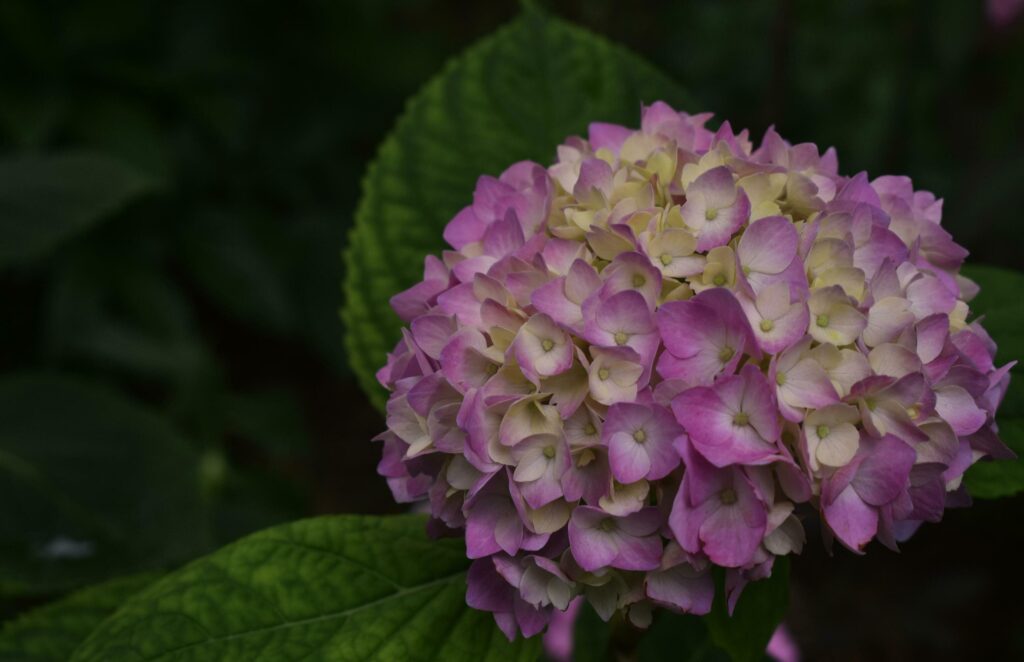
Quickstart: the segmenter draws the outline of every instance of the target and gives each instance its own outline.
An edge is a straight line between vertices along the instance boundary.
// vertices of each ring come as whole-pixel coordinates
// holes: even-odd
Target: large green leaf
[[[971,266],[964,273],[980,285],[981,291],[971,303],[972,313],[983,316],[982,324],[998,345],[997,364],[1024,359],[1024,273],[988,266]],[[996,498],[1008,496],[1024,491],[1024,441],[1024,374],[1018,366],[1012,371],[1010,388],[997,414],[1001,439],[1019,456],[1017,460],[981,461],[971,467],[964,477],[969,493],[976,498]]]
[[[556,147],[569,135],[583,133],[590,121],[608,121],[638,124],[641,104],[661,99],[684,106],[688,99],[675,84],[631,53],[599,37],[533,10],[464,52],[412,99],[368,171],[347,254],[344,315],[349,361],[376,405],[383,405],[383,392],[373,377],[399,336],[400,321],[388,306],[389,297],[421,279],[424,255],[442,250],[442,229],[455,213],[471,202],[474,183],[481,174],[495,175],[514,162],[529,158],[545,164],[553,161]]]
[[[424,532],[425,519],[419,516],[388,517],[337,516],[306,520],[265,530],[228,546],[160,580],[136,596],[92,634],[73,656],[76,662],[163,660],[215,661],[300,660],[362,661],[367,660],[533,660],[537,656],[537,640],[508,642],[488,614],[471,609],[465,604],[465,551],[460,540],[429,541]]]
[[[199,492],[196,453],[158,417],[98,385],[58,376],[28,375],[0,379],[0,540],[0,593],[35,594],[52,593],[122,574],[184,560],[205,547],[206,513]]]
[[[98,625],[112,614],[129,597],[154,580],[158,576],[152,572],[116,579],[80,590],[58,601],[33,610],[5,624],[0,633],[0,659],[23,662],[64,662],[70,658],[76,648]]]
[[[86,153],[69,153],[49,156],[31,155],[0,159],[0,235],[4,238],[0,245],[0,267],[29,260],[41,256],[61,242],[109,215],[152,187],[154,181],[117,161],[101,155]]]

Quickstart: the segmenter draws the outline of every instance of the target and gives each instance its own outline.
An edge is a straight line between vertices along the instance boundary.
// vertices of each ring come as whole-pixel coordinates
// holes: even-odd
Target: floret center
[[[762,332],[769,332],[773,330],[774,326],[774,322],[770,319],[764,319],[760,322],[759,326]]]
[[[554,458],[556,454],[556,450],[554,446],[548,446],[543,449],[543,453],[546,458],[550,459]]]
[[[817,426],[816,431],[817,436],[822,439],[826,438],[830,434],[830,430],[828,426],[822,424]]]
[[[646,278],[641,274],[635,274],[632,279],[632,283],[635,288],[640,288],[646,284]]]
[[[660,260],[663,266],[668,266],[673,260],[673,256],[667,253],[663,253],[660,257]]]
[[[555,344],[552,340],[548,339],[544,339],[541,343],[542,348],[545,352],[549,352],[553,349]]]
[[[632,435],[634,439],[637,443],[642,443],[646,442],[647,438],[646,432],[642,429],[638,429]]]
[[[718,210],[713,208],[708,208],[705,212],[705,219],[708,221],[712,221],[716,219],[718,215]]]
[[[600,368],[598,371],[598,376],[600,380],[607,380],[611,372],[606,368]]]
[[[617,529],[617,525],[614,519],[610,517],[604,519],[598,524],[598,528],[606,532],[611,532]]]
[[[724,286],[727,281],[726,277],[722,274],[717,274],[719,275],[714,276],[712,280],[713,284],[719,287]]]
[[[816,317],[816,325],[823,328],[828,326],[830,322],[829,315],[821,314]]]
[[[735,504],[737,500],[737,496],[735,490],[731,488],[726,488],[721,491],[719,495],[720,500],[723,505],[730,505]]]
[[[624,345],[628,342],[629,338],[629,334],[623,331],[619,331],[614,334],[614,340],[617,345]]]
[[[745,426],[749,424],[749,417],[747,413],[741,411],[735,414],[733,418],[733,423],[738,426]]]
[[[719,352],[718,356],[720,360],[724,363],[729,361],[735,354],[735,350],[730,346],[723,346]]]

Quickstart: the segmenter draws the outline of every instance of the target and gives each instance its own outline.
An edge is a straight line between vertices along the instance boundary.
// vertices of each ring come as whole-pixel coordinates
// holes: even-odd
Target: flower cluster
[[[463,532],[470,559],[468,602],[493,613],[508,636],[536,634],[577,596],[584,596],[605,620],[618,609],[643,626],[655,605],[690,613],[708,613],[715,590],[710,569],[722,566],[730,609],[746,583],[770,575],[775,557],[800,552],[806,536],[797,512],[820,513],[825,537],[860,553],[873,538],[892,548],[925,521],[939,521],[946,506],[967,502],[961,475],[978,458],[1011,456],[995,435],[994,414],[1007,386],[1009,366],[994,367],[995,344],[970,314],[967,302],[978,288],[957,273],[966,253],[940,225],[941,202],[903,177],[838,176],[835,151],[787,143],[771,128],[755,150],[745,131],[705,128],[709,115],[689,116],[659,102],[643,110],[641,130],[599,123],[559,147],[557,164],[517,163],[496,178],[481,176],[471,204],[452,218],[443,235],[453,249],[427,258],[423,280],[391,301],[408,328],[377,378],[390,390],[380,469],[399,502],[428,501],[435,534]]]

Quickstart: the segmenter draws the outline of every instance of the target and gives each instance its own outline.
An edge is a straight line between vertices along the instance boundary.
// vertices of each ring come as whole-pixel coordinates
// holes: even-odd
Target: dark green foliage
[[[39,374],[0,379],[0,503],[4,503],[0,527],[0,594],[48,594],[120,574],[182,561],[204,550],[209,541],[206,515],[199,491],[198,459],[194,450],[154,414],[96,384]]]
[[[152,180],[104,155],[83,152],[48,156],[30,155],[0,159],[0,237],[0,268],[42,257],[61,243],[86,230],[152,187]]]

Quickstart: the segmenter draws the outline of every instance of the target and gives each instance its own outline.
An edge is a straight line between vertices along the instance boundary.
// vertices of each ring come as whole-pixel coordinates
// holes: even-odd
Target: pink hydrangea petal
[[[741,567],[750,563],[764,535],[767,519],[763,504],[757,498],[749,484],[741,477],[737,477],[732,484],[736,501],[728,505],[724,504],[710,514],[700,528],[700,537],[703,544],[703,551],[715,563],[724,567]]]
[[[656,602],[672,607],[685,613],[702,615],[710,612],[714,594],[714,583],[710,572],[697,572],[684,563],[671,568],[648,573],[645,583],[647,596]]]
[[[774,274],[781,272],[791,263],[797,252],[798,236],[793,224],[787,218],[777,216],[760,219],[752,223],[740,239],[737,251],[737,255],[744,268],[761,273]]]
[[[431,536],[464,535],[471,564],[467,601],[490,612],[507,637],[539,633],[579,592],[607,619],[618,609],[634,624],[648,624],[653,604],[698,613],[709,610],[713,596],[712,567],[725,567],[725,604],[730,612],[748,583],[770,576],[776,556],[800,552],[805,540],[796,505],[819,509],[826,535],[859,552],[874,538],[893,549],[924,521],[939,521],[946,507],[969,503],[962,475],[979,457],[1014,457],[996,435],[995,413],[1007,392],[1011,365],[995,366],[996,345],[968,305],[979,287],[957,273],[967,253],[940,225],[942,202],[904,177],[839,176],[835,150],[787,142],[771,128],[758,148],[726,121],[714,133],[703,126],[711,115],[690,116],[659,102],[642,108],[641,130],[599,123],[590,126],[590,142],[574,136],[557,148],[558,162],[549,168],[525,160],[477,181],[471,204],[454,216],[443,234],[453,249],[425,259],[422,280],[391,300],[407,327],[376,376],[390,392],[379,472],[399,502],[423,501]]]
[[[987,419],[987,413],[976,405],[975,400],[962,388],[958,386],[945,386],[936,391],[937,400],[935,405],[937,413],[952,426],[957,436],[967,436],[972,434],[982,427]]]
[[[851,483],[860,498],[869,504],[880,506],[892,501],[907,485],[908,478],[916,457],[915,450],[899,439],[890,435],[878,440],[871,440],[867,454]]]
[[[823,516],[829,527],[836,536],[847,548],[859,553],[874,536],[878,529],[878,522],[879,518],[877,510],[866,504],[857,494],[853,487],[849,486],[844,490],[829,504],[823,506]]]
[[[617,154],[625,141],[634,131],[620,125],[599,122],[594,122],[589,125],[588,139],[594,150],[607,149]]]
[[[486,223],[479,218],[474,211],[472,206],[467,206],[458,213],[447,225],[443,234],[444,239],[455,249],[461,249],[467,245],[481,240],[487,227]]]

